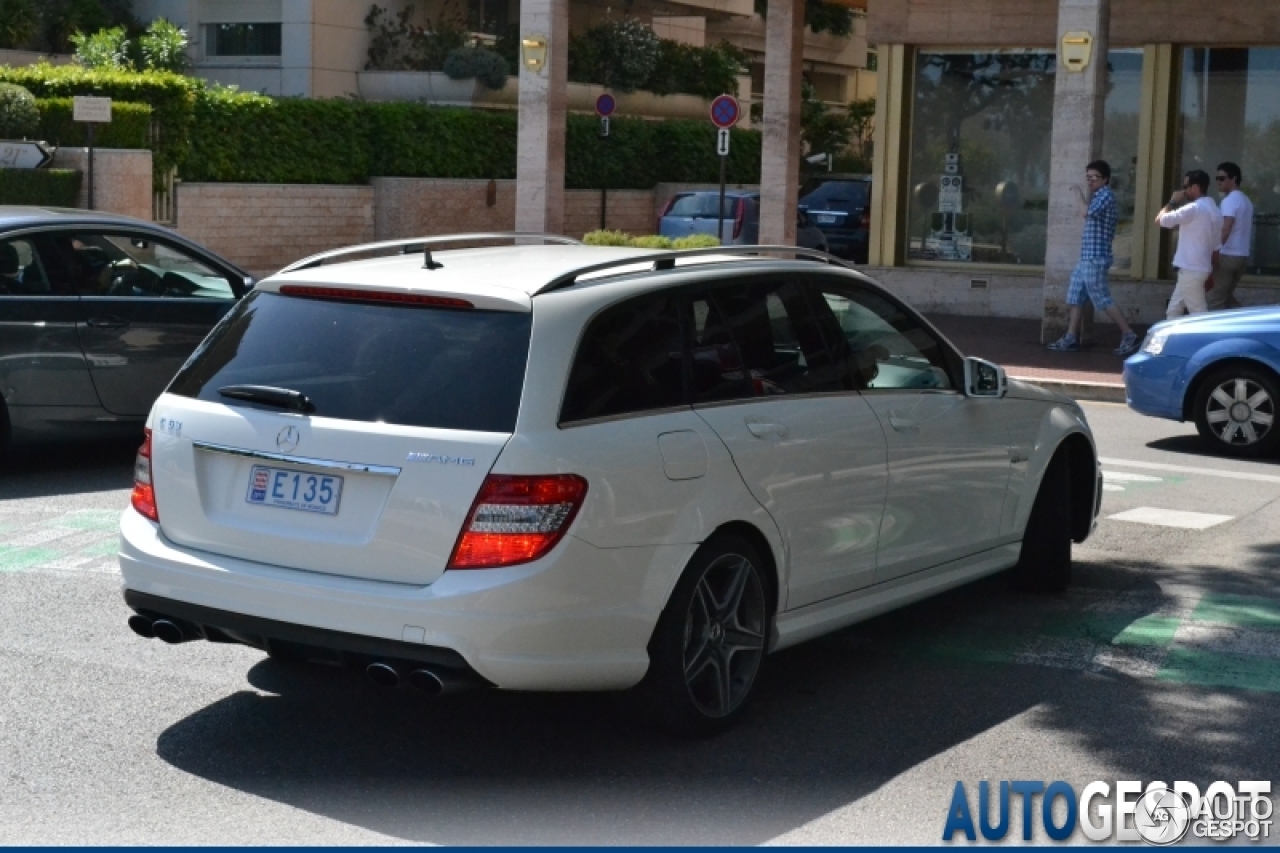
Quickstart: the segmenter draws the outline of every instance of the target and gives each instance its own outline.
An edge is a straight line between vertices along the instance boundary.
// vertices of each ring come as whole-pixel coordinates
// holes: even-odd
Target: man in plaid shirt
[[[1127,357],[1139,348],[1138,338],[1112,299],[1109,290],[1108,271],[1113,261],[1112,246],[1118,217],[1115,197],[1109,186],[1110,168],[1106,161],[1096,160],[1086,165],[1086,180],[1093,196],[1087,200],[1079,186],[1073,186],[1084,212],[1085,222],[1080,260],[1073,272],[1068,290],[1066,301],[1070,308],[1068,331],[1062,338],[1048,345],[1051,350],[1065,352],[1078,350],[1083,305],[1087,297],[1097,310],[1105,312],[1122,331],[1120,343],[1114,354]]]

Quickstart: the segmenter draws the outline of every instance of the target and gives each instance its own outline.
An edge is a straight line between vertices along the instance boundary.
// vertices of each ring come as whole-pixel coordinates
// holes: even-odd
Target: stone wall
[[[152,219],[152,153],[148,150],[94,148],[94,208],[99,211],[121,214],[147,220]],[[82,208],[88,208],[88,148],[58,148],[49,166],[53,168],[80,170],[83,174],[80,193],[75,206]]]
[[[362,186],[253,184],[187,184],[177,185],[177,230],[260,277],[303,257],[341,246],[374,240],[374,187]]]

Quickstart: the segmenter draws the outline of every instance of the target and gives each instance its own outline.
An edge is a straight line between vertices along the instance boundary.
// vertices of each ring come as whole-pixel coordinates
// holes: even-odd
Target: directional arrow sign
[[[52,159],[52,150],[45,142],[25,141],[0,141],[0,167],[9,168],[34,169],[44,166]]]

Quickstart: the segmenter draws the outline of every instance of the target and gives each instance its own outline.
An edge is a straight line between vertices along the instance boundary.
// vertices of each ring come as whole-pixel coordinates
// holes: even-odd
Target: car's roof
[[[32,225],[51,224],[99,224],[104,225],[158,227],[153,223],[122,215],[81,209],[44,206],[0,205],[0,228],[7,229]]]
[[[272,275],[258,284],[258,290],[272,292],[287,284],[312,285],[440,295],[464,295],[478,307],[502,310],[530,310],[532,297],[553,280],[587,267],[655,255],[652,249],[574,245],[519,245],[431,252],[440,268],[424,269],[422,251],[317,266]],[[689,257],[682,265],[715,263],[756,264],[766,261],[774,263],[805,263],[771,258],[754,258],[730,255],[710,254]],[[581,281],[631,272],[651,272],[652,260],[634,265],[625,264],[600,272],[583,274]],[[809,270],[816,266],[807,262],[802,269]]]

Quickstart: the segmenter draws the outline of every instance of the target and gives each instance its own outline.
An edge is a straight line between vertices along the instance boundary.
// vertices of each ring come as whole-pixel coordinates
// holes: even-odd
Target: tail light
[[[485,480],[474,502],[448,565],[448,569],[477,569],[502,567],[534,561],[547,553],[558,543],[570,526],[584,500],[587,490],[587,480],[576,475],[515,476],[490,474]]]
[[[660,233],[662,221],[672,208],[676,200],[677,196],[672,196],[666,203],[658,216],[655,227],[655,233]]]
[[[131,497],[132,508],[152,521],[159,522],[158,511],[152,477],[152,431],[148,427],[144,432],[144,441],[136,454],[134,472],[134,485]]]
[[[736,204],[735,215],[732,237],[735,241],[739,238],[745,222],[746,214],[746,198],[739,197]]]

